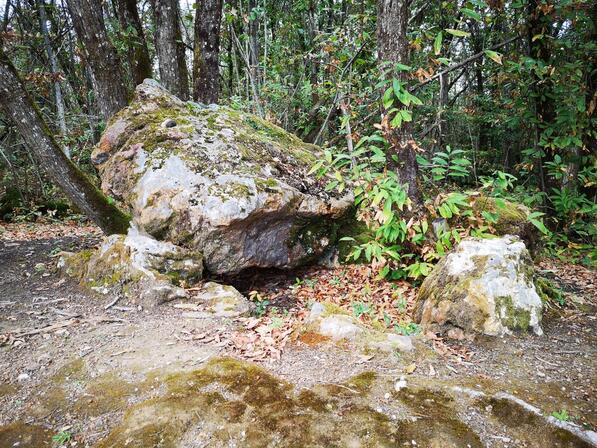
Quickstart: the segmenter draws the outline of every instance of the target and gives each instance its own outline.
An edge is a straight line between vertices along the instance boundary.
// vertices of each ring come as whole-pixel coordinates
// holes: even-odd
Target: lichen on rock
[[[423,283],[418,293],[415,314],[416,320],[425,326],[437,326],[441,329],[456,327],[470,332],[496,336],[510,333],[516,330],[526,331],[530,329],[540,336],[543,332],[540,325],[543,305],[533,283],[533,265],[525,245],[517,237],[507,236],[505,237],[485,240],[476,238],[465,239],[450,253],[441,260]]]

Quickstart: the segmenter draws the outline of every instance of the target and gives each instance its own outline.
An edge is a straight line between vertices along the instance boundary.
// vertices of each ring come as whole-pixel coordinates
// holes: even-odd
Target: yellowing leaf
[[[485,52],[486,56],[487,56],[495,62],[501,65],[502,63],[502,55],[494,51],[490,50],[485,50]]]
[[[448,33],[458,37],[467,37],[471,35],[469,34],[471,33],[460,30],[452,29],[445,29],[446,33],[447,31]]]

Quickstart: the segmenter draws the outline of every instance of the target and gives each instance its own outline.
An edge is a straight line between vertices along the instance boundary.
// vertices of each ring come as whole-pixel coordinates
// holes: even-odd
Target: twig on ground
[[[117,296],[114,300],[105,306],[104,309],[107,310],[114,306],[120,300],[120,296]]]
[[[133,352],[136,350],[130,349],[126,349],[128,350],[123,350],[112,354],[109,356],[114,357],[124,354]]]

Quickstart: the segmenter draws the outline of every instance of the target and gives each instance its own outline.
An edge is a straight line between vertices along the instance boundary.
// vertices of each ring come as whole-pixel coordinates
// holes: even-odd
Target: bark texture
[[[133,80],[136,85],[142,83],[144,79],[152,77],[151,61],[141,21],[138,12],[136,0],[117,0],[118,17],[122,30],[127,34],[127,55]]]
[[[189,87],[188,72],[186,64],[185,51],[184,41],[183,43],[179,20],[180,16],[180,8],[177,0],[152,0],[151,3],[154,11],[156,31],[155,32],[155,45],[159,63],[160,83],[172,93],[184,100],[189,99]]]
[[[0,48],[0,108],[12,121],[18,130],[32,154],[38,162],[45,170],[52,181],[62,189],[66,196],[106,233],[126,233],[129,219],[126,215],[113,205],[109,201],[78,169],[66,156],[55,141],[36,107],[19,79],[16,71]]]
[[[222,0],[203,0],[198,3],[194,27],[194,38],[195,42],[193,68],[193,97],[195,100],[206,104],[217,103],[219,98],[220,83],[219,82],[219,62],[220,32],[222,13]]]
[[[379,63],[388,67],[392,67],[397,63],[408,64],[410,58],[409,43],[407,37],[407,29],[410,11],[410,0],[377,0],[377,35],[378,57]],[[412,135],[412,124],[404,122],[400,128],[393,129],[385,135],[392,147],[393,153],[397,160],[391,160],[390,165],[397,173],[400,181],[408,186],[408,193],[411,200],[417,204],[423,202],[418,182],[418,165],[416,159],[417,146]],[[395,76],[404,79],[403,73],[396,75],[393,70],[389,70],[387,77],[391,78]]]
[[[107,120],[116,112],[127,105],[128,95],[125,80],[120,61],[115,49],[110,42],[108,38],[103,17],[102,5],[100,0],[67,0],[68,6],[76,33],[80,42],[84,57],[90,69],[91,81],[99,111],[103,119]]]

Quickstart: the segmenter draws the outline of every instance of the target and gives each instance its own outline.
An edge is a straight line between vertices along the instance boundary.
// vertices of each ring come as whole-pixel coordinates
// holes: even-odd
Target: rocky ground
[[[387,353],[359,350],[345,343],[335,343],[314,333],[300,331],[309,304],[324,300],[350,311],[362,300],[355,290],[367,287],[366,296],[381,303],[395,302],[388,285],[369,282],[370,274],[357,267],[333,270],[313,269],[286,275],[257,273],[250,278],[237,279],[237,286],[270,310],[261,317],[237,319],[197,319],[185,317],[185,311],[170,304],[149,310],[109,295],[91,294],[55,271],[57,251],[91,247],[99,241],[97,229],[75,225],[0,225],[0,447],[88,446],[97,447],[402,447],[571,447],[592,446],[587,432],[575,436],[573,432],[593,430],[597,427],[596,401],[595,284],[593,271],[546,261],[539,267],[565,290],[566,306],[551,306],[543,321],[543,337],[517,335],[504,338],[479,338],[475,340],[444,340],[432,335],[415,335],[413,352]],[[407,285],[399,286],[404,303],[396,317],[407,323],[414,290]],[[360,316],[365,325],[372,324],[369,311]]]

